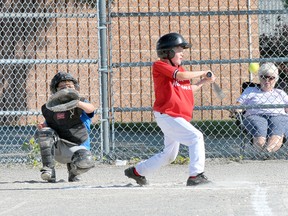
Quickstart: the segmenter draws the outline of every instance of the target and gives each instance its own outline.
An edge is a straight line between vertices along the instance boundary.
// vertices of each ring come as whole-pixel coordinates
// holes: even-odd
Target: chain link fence
[[[97,13],[96,6],[87,1],[31,1],[20,1],[8,0],[0,2],[0,20],[1,24],[0,37],[1,44],[0,77],[0,159],[0,163],[19,162],[27,162],[27,160],[37,160],[38,155],[32,152],[37,150],[33,138],[36,131],[36,124],[44,121],[41,112],[41,107],[47,100],[50,94],[49,85],[52,78],[58,71],[69,72],[78,79],[80,86],[80,94],[94,104],[99,107],[99,89],[101,84],[99,80],[97,63],[98,55],[98,38]],[[92,129],[93,150],[99,152],[100,134],[97,115],[94,119],[95,125]]]
[[[178,32],[193,45],[185,54],[184,67],[188,70],[201,70],[212,69],[218,78],[216,82],[222,87],[226,96],[221,102],[215,95],[210,85],[195,94],[195,109],[192,123],[204,133],[205,137],[207,158],[238,158],[243,156],[247,158],[259,158],[257,153],[234,119],[230,117],[229,110],[234,109],[236,100],[240,96],[242,83],[246,81],[258,82],[257,77],[247,71],[250,62],[274,62],[279,67],[280,79],[277,86],[287,92],[288,48],[287,1],[248,0],[232,1],[177,1],[173,0],[165,1],[156,0],[144,1],[137,0],[129,1],[90,1],[86,0],[64,1],[57,0],[53,1],[21,1],[7,0],[0,3],[1,38],[0,81],[0,163],[22,163],[39,159],[39,155],[34,155],[34,136],[37,123],[43,121],[40,109],[50,95],[49,88],[50,81],[57,71],[69,71],[78,79],[80,86],[80,93],[97,107],[90,136],[92,141],[92,151],[97,158],[124,159],[138,158],[144,159],[160,151],[163,146],[163,136],[154,119],[152,109],[154,98],[151,64],[157,59],[155,47],[159,36],[169,32]],[[275,155],[286,159],[286,144]],[[180,149],[180,155],[187,156],[187,148],[183,145]]]
[[[154,99],[151,65],[157,59],[156,50],[156,43],[161,35],[171,32],[178,32],[192,44],[192,48],[184,53],[184,67],[188,70],[203,70],[212,69],[218,78],[216,82],[221,86],[226,96],[222,101],[217,98],[210,86],[203,87],[201,91],[196,93],[195,98],[196,106],[192,123],[204,133],[206,145],[206,154],[208,158],[224,157],[229,158],[260,158],[257,153],[235,119],[231,119],[229,110],[236,108],[236,99],[240,96],[242,83],[248,81],[259,82],[256,75],[250,74],[248,68],[250,62],[275,62],[279,68],[281,78],[277,84],[287,92],[287,9],[284,1],[205,1],[153,1],[121,1],[121,4],[115,4],[111,6],[110,19],[110,28],[111,50],[110,55],[112,71],[111,75],[112,139],[111,151],[116,158],[127,159],[135,157],[146,158],[162,150],[163,146],[163,136],[155,123],[152,110]],[[285,145],[275,156],[286,158]],[[180,155],[188,156],[187,147],[181,146]]]

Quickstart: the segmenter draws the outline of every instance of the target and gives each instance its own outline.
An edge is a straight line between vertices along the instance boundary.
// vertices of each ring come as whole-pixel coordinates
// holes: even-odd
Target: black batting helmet
[[[74,83],[75,87],[76,90],[80,90],[79,89],[78,81],[69,73],[63,72],[58,72],[52,79],[50,85],[50,90],[54,95],[57,91],[57,88],[59,83],[62,81],[72,81]]]
[[[173,49],[175,47],[180,46],[186,49],[190,48],[192,45],[185,41],[185,40],[180,34],[176,33],[169,33],[160,37],[157,43],[157,44],[156,48],[158,57],[162,59],[172,59],[175,55],[175,53]]]

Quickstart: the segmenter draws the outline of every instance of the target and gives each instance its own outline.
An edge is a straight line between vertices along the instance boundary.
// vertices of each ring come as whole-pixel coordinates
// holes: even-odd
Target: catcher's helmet
[[[57,88],[58,84],[62,81],[72,81],[74,83],[75,87],[76,90],[80,90],[79,89],[78,81],[69,73],[63,72],[58,72],[52,79],[50,85],[50,90],[54,95],[57,91]]]
[[[175,47],[180,46],[186,49],[190,48],[192,45],[185,41],[185,40],[180,34],[176,33],[169,33],[160,37],[157,43],[157,44],[156,48],[158,57],[162,59],[172,59],[175,55],[175,53],[173,49]]]

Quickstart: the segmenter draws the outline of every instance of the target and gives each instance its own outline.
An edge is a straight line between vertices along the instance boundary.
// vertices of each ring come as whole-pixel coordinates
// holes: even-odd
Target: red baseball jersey
[[[194,106],[194,98],[191,85],[190,80],[186,80],[180,81],[175,78],[177,73],[185,72],[184,68],[180,66],[176,67],[159,60],[154,63],[152,68],[153,72],[153,76],[155,96],[155,100],[153,110],[163,113],[167,114],[173,117],[182,117],[188,121],[192,120],[192,114]]]

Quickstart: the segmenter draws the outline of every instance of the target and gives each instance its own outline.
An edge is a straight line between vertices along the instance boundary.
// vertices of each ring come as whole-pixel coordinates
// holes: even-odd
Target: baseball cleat
[[[195,185],[210,183],[210,182],[206,176],[202,173],[199,174],[195,177],[189,177],[187,181],[187,184],[185,185],[190,186],[197,186]]]
[[[131,178],[135,180],[137,184],[141,185],[139,186],[145,185],[149,184],[148,183],[145,177],[143,176],[139,176],[135,175],[134,171],[135,167],[131,167],[129,168],[124,171],[126,177],[127,176],[129,178]]]
[[[74,174],[69,173],[68,182],[79,182],[80,180],[80,178],[79,177],[74,175]]]
[[[79,175],[75,175],[75,174],[71,172],[72,167],[71,169],[71,163],[69,163],[67,164],[68,174],[68,182],[79,182],[80,180]]]
[[[55,170],[54,168],[50,168],[44,167],[40,170],[41,172],[41,178],[45,181],[47,181],[51,183],[55,183],[56,181],[56,177]]]

